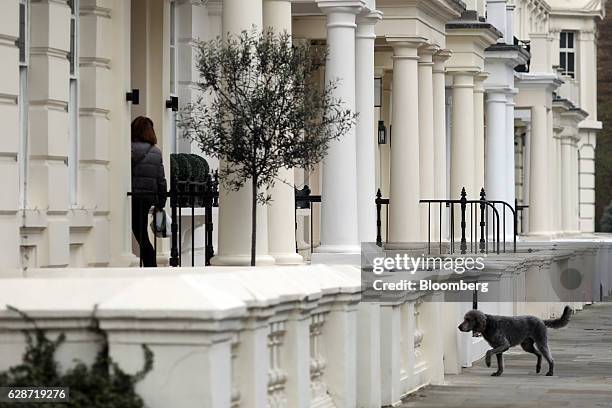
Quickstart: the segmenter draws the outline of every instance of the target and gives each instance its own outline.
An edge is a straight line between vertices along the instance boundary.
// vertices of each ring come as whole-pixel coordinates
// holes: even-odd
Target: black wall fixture
[[[126,99],[127,101],[131,101],[133,105],[138,105],[139,103],[139,89],[132,89],[132,91],[126,93]]]
[[[170,109],[175,112],[178,111],[178,97],[176,96],[172,96],[168,99],[167,99],[165,104],[166,108]]]

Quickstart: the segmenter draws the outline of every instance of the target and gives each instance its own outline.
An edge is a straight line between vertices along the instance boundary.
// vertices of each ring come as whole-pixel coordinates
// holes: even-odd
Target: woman
[[[132,197],[132,230],[140,246],[141,262],[144,267],[157,267],[155,251],[149,239],[147,227],[149,209],[153,206],[161,209],[165,206],[167,183],[166,183],[161,150],[156,146],[157,140],[152,120],[146,117],[140,116],[133,120],[131,127],[131,157],[132,179],[132,192],[137,194]]]

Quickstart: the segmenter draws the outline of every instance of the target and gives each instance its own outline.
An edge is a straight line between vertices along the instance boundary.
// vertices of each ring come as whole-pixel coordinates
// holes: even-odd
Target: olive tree
[[[252,219],[251,226],[251,265],[255,265],[256,239],[256,207],[273,199],[265,191],[276,183],[279,170],[283,168],[311,168],[323,159],[330,143],[342,137],[355,123],[356,114],[346,107],[342,101],[332,95],[341,78],[336,79],[321,86],[315,81],[326,62],[327,52],[325,47],[302,40],[292,40],[288,33],[261,32],[254,29],[235,36],[231,35],[198,44],[197,66],[200,78],[197,85],[202,93],[182,110],[179,122],[183,135],[196,141],[203,153],[221,160],[219,172],[221,183],[226,189],[236,191],[249,184],[251,188]]]

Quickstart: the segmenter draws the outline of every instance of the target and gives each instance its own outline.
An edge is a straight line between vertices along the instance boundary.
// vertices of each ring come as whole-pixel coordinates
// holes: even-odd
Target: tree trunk
[[[257,178],[253,176],[252,181],[252,223],[251,240],[251,263],[250,261],[251,266],[255,266],[256,262],[256,238],[257,208]]]

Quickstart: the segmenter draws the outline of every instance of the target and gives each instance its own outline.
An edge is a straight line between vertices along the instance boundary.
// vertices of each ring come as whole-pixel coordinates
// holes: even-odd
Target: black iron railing
[[[311,191],[308,185],[306,185],[301,189],[294,188],[295,194],[295,226],[296,234],[297,236],[297,209],[309,209],[309,226],[310,232],[309,236],[310,246],[310,252],[313,253],[313,212],[312,214],[313,203],[321,203],[321,195],[311,195]],[[296,252],[299,252],[298,247],[298,240],[296,236]]]
[[[464,255],[468,249],[468,238],[470,252],[489,253],[489,244],[493,245],[492,250],[497,253],[506,252],[506,212],[512,219],[512,251],[516,253],[517,221],[516,210],[506,202],[498,200],[487,200],[484,188],[480,193],[480,200],[468,200],[465,188],[462,188],[460,199],[425,199],[418,201],[422,204],[427,204],[428,221],[427,242],[428,252],[431,253],[432,245],[432,205],[438,205],[438,234],[439,252],[443,253],[443,248],[447,243],[449,253],[455,253],[455,246],[456,238],[459,238],[459,252]],[[375,201],[377,210],[377,234],[376,241],[377,245],[382,246],[381,224],[382,226],[381,213],[382,205],[389,205],[391,199],[382,197],[380,190],[378,190]],[[448,241],[443,240],[443,218],[444,208],[448,209]],[[459,221],[460,235],[456,236],[455,225],[455,206],[459,206]],[[498,207],[501,207],[501,219]]]
[[[525,210],[529,208],[529,205],[519,205],[517,199],[515,199],[515,207],[517,214],[517,233],[521,234],[525,233]]]
[[[383,198],[380,188],[379,190],[378,188],[375,201],[377,214],[377,232],[376,243],[378,246],[382,246],[382,237],[381,230],[382,224],[381,217],[382,205],[386,205],[387,212],[386,223],[386,229],[385,227],[386,236],[385,240],[388,241],[388,220],[389,222],[388,212],[389,198]]]
[[[219,206],[218,177],[216,172],[204,182],[172,181],[170,191],[159,193],[135,192],[128,192],[127,195],[131,197],[148,197],[154,200],[158,198],[169,198],[171,215],[171,243],[169,265],[173,267],[182,266],[182,224],[183,208],[190,209],[191,239],[191,266],[195,266],[195,208],[204,208],[204,264],[209,267],[211,259],[214,255],[213,238],[213,225],[212,208]],[[147,234],[147,224],[140,231],[139,242],[143,242],[144,234]],[[157,257],[157,237],[154,237],[153,247]],[[140,255],[140,265],[143,266],[142,249]]]

